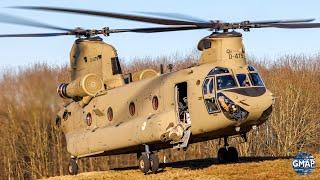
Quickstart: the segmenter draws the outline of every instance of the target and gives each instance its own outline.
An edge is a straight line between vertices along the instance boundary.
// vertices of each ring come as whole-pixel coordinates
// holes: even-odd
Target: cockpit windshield
[[[251,81],[254,87],[255,86],[264,86],[264,85],[258,73],[249,73]]]
[[[236,83],[232,75],[224,75],[220,76],[217,76],[216,81],[217,79],[217,90],[220,90],[230,88],[237,87]]]
[[[247,75],[248,74],[237,74],[236,76],[240,86],[243,87],[249,87],[250,86],[250,82],[248,81],[250,81]]]

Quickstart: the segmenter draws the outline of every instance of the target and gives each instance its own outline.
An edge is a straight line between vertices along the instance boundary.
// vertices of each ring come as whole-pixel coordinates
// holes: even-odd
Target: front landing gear
[[[157,155],[149,151],[149,146],[147,145],[145,145],[145,152],[140,155],[139,160],[139,168],[144,174],[148,173],[150,169],[152,173],[156,173],[158,171],[159,167],[159,159]]]
[[[144,173],[146,173],[150,170],[151,162],[150,162],[148,157],[147,154],[144,153],[140,156],[139,161],[139,169]]]
[[[77,159],[72,157],[69,162],[68,171],[70,175],[76,175],[78,172],[78,168]]]
[[[217,158],[219,163],[225,163],[234,162],[238,162],[239,160],[237,149],[234,147],[229,147],[229,145],[227,141],[227,137],[224,137],[224,147],[223,147],[218,150],[218,154]]]

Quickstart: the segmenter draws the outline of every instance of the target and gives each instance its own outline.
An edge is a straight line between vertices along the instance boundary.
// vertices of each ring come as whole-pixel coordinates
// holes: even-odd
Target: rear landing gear
[[[138,154],[139,158],[139,168],[142,172],[146,174],[147,173],[151,170],[152,173],[156,173],[158,171],[159,167],[159,159],[157,155],[149,151],[149,146],[147,145],[145,145],[145,152],[140,155],[141,154]]]
[[[78,172],[78,168],[77,159],[73,157],[72,157],[69,162],[68,171],[70,175],[76,175]]]
[[[224,147],[223,147],[218,150],[218,154],[217,158],[219,163],[223,163],[238,162],[239,160],[237,149],[234,147],[229,147],[229,145],[227,141],[227,137],[224,137]]]

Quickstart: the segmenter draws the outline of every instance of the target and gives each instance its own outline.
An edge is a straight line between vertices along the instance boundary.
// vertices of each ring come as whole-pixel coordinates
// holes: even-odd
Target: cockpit
[[[218,100],[224,90],[225,91],[231,89],[257,88],[261,88],[265,89],[265,86],[257,70],[253,66],[249,66],[245,69],[242,69],[239,73],[228,68],[222,67],[216,67],[211,70],[208,74],[204,81],[203,86],[203,93],[204,99],[207,109],[210,114],[220,111],[219,104],[219,100]]]
[[[214,85],[216,82],[216,91],[227,89],[257,86],[264,87],[264,84],[259,74],[255,68],[251,66],[248,66],[247,70],[249,70],[245,73],[239,73],[234,75],[228,68],[220,67],[216,67],[210,71],[205,80],[205,82],[203,85],[203,93],[206,94],[209,92],[212,93],[214,90]]]

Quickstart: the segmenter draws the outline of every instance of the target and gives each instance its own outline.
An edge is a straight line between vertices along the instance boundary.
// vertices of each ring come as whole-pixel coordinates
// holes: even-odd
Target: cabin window
[[[113,119],[113,111],[111,107],[109,107],[107,111],[107,117],[109,121],[112,121]]]
[[[250,78],[251,80],[253,85],[256,86],[264,86],[264,85],[261,78],[260,77],[258,73],[250,73],[249,76],[250,74]]]
[[[240,86],[243,87],[249,87],[250,86],[250,82],[247,75],[245,74],[237,74],[236,76]]]
[[[92,122],[92,116],[90,112],[88,114],[87,112],[86,118],[86,122],[88,126],[91,126]]]
[[[155,95],[152,99],[152,106],[154,110],[157,110],[159,105],[158,97],[156,96]]]
[[[122,72],[118,57],[113,57],[112,59],[111,57],[111,62],[113,75],[120,74],[122,74]]]
[[[217,76],[217,89],[219,90],[231,88],[237,87],[236,83],[232,75],[225,75],[221,76]]]
[[[134,102],[131,102],[129,105],[129,112],[131,116],[134,116],[135,115],[135,111],[136,111]]]

